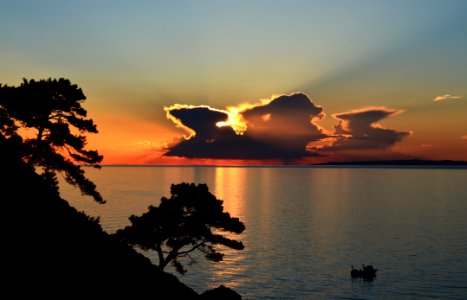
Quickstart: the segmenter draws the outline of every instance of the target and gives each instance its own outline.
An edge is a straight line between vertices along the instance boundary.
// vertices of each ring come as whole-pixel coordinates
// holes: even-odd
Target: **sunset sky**
[[[0,84],[18,85],[23,79],[67,78],[82,88],[87,98],[84,106],[97,124],[100,133],[89,137],[89,148],[98,149],[104,156],[104,164],[173,164],[196,163],[219,164],[306,163],[341,160],[392,159],[411,158],[467,160],[467,0],[343,1],[275,1],[271,0],[233,1],[38,1],[0,0]]]

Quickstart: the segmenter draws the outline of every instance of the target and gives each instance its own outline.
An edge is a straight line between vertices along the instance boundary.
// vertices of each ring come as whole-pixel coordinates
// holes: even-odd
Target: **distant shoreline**
[[[333,162],[318,164],[316,165],[322,165],[326,166],[330,165],[341,166],[397,166],[395,167],[402,166],[418,166],[423,167],[427,166],[427,167],[431,166],[454,167],[467,167],[467,161],[438,160],[427,160],[413,159],[411,160],[393,160],[379,161],[381,160],[375,161],[357,161],[337,162]]]
[[[358,161],[336,162],[331,162],[318,164],[300,165],[209,165],[187,164],[181,165],[147,164],[104,164],[103,167],[140,167],[144,168],[157,167],[167,167],[172,168],[188,167],[211,168],[215,167],[232,168],[339,168],[343,167],[350,168],[431,168],[440,169],[444,168],[455,169],[467,169],[467,161],[435,160],[419,160],[404,160],[382,161]]]

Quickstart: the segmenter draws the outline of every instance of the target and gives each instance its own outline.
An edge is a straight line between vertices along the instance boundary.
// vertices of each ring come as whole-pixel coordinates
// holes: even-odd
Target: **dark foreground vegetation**
[[[102,158],[96,151],[85,150],[86,140],[84,132],[98,133],[91,119],[86,119],[86,112],[79,104],[85,98],[80,89],[63,79],[49,81],[25,81],[18,87],[0,86],[0,194],[2,229],[1,233],[2,250],[0,295],[5,299],[72,299],[79,298],[92,299],[99,297],[106,299],[140,299],[144,298],[161,299],[240,299],[239,295],[229,288],[221,287],[199,295],[190,288],[181,283],[175,276],[165,273],[136,251],[124,241],[103,231],[98,221],[73,208],[59,196],[57,175],[62,174],[68,183],[78,187],[82,192],[101,204],[105,202],[92,182],[86,178],[80,164],[97,167]],[[22,135],[21,129],[36,130],[34,136]],[[75,127],[80,134],[73,134],[69,127]]]
[[[156,298],[196,299],[197,295],[194,291],[180,283],[176,277],[160,271],[150,263],[148,259],[104,232],[96,221],[77,211],[60,198],[56,189],[49,185],[16,155],[17,149],[0,136],[0,167],[2,215],[3,222],[2,231],[3,258],[2,267],[2,293],[11,293],[16,298],[27,296],[61,296],[65,299],[76,294],[116,296],[126,294],[135,296],[151,295]]]
[[[159,207],[150,206],[147,212],[140,216],[131,216],[130,220],[132,224],[123,229],[117,231],[116,236],[130,244],[148,251],[154,251],[159,259],[155,264],[162,271],[170,262],[180,274],[187,272],[182,263],[183,258],[189,258],[192,252],[199,251],[209,260],[215,262],[222,261],[224,254],[219,250],[219,245],[237,250],[243,250],[244,246],[242,242],[223,235],[222,232],[242,233],[246,226],[237,218],[231,217],[229,213],[223,210],[223,202],[210,193],[206,184],[181,183],[171,185],[171,198],[162,197]]]

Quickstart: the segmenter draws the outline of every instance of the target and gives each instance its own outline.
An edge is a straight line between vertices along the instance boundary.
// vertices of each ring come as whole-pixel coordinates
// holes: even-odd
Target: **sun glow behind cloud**
[[[188,136],[184,136],[186,140],[196,135],[196,131],[182,123],[180,119],[171,114],[171,111],[183,109],[189,110],[197,108],[204,108],[208,110],[223,113],[227,115],[227,119],[223,121],[220,121],[215,124],[218,127],[231,127],[239,136],[246,132],[248,126],[246,121],[243,116],[243,112],[258,106],[266,105],[276,98],[280,96],[279,94],[273,94],[270,98],[260,99],[260,101],[256,103],[242,103],[236,106],[229,106],[224,110],[215,108],[208,105],[197,105],[175,104],[163,108],[166,113],[166,117],[174,123],[177,127],[182,129],[188,133]]]
[[[227,121],[221,121],[216,123],[217,128],[218,127],[231,127],[237,134],[242,135],[247,129],[247,125],[237,107],[229,107],[228,106],[227,111],[223,111],[228,115],[228,117]]]
[[[215,125],[219,127],[229,126],[233,128],[236,133],[242,135],[247,129],[247,121],[244,119],[243,114],[246,110],[251,109],[258,106],[265,105],[269,104],[271,101],[280,96],[280,94],[274,94],[269,98],[265,98],[256,103],[249,103],[245,102],[240,104],[236,106],[229,106],[226,108],[226,112],[228,115],[228,121],[224,122],[219,122]]]

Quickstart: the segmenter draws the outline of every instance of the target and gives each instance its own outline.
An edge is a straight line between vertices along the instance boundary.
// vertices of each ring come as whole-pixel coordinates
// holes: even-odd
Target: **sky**
[[[99,134],[88,137],[89,147],[104,154],[104,164],[295,164],[331,161],[410,158],[467,160],[467,0],[438,0],[270,1],[134,1],[108,0],[90,1],[46,0],[40,1],[0,0],[0,84],[18,85],[23,79],[67,78],[82,88],[87,99],[83,105],[98,126]]]

